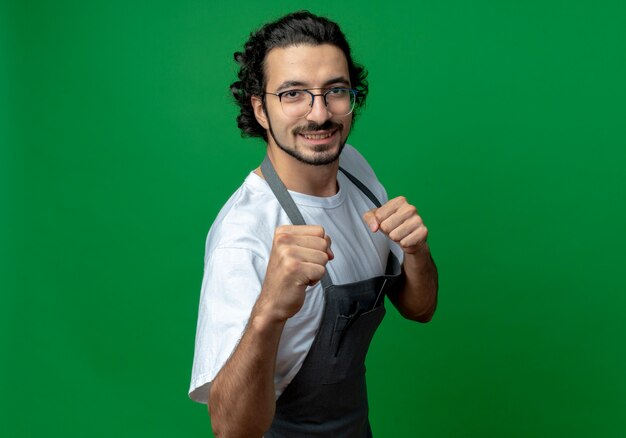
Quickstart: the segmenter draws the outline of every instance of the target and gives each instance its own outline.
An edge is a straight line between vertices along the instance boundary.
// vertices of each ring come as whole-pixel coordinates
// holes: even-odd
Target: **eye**
[[[304,95],[305,94],[303,91],[299,90],[290,90],[280,93],[280,95],[281,99],[287,101],[293,101],[301,99]]]
[[[332,88],[327,91],[327,96],[338,97],[342,97],[348,94],[348,89],[344,88]]]

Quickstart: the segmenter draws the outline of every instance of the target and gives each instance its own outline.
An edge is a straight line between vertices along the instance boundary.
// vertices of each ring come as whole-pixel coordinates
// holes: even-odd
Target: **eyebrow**
[[[307,87],[307,83],[300,81],[289,80],[291,81],[284,81],[276,90],[276,92],[280,92],[282,90],[293,87]],[[321,88],[325,88],[330,85],[336,85],[334,84],[345,85],[349,85],[349,81],[343,76],[339,76],[331,79],[325,82]],[[318,88],[317,86],[312,89]]]

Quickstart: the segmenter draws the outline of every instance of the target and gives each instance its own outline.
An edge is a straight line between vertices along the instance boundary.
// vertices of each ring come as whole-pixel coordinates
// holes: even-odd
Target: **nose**
[[[319,94],[315,96],[311,110],[306,117],[307,120],[313,121],[320,125],[332,117],[331,113],[328,110],[328,109],[324,101],[324,96]]]

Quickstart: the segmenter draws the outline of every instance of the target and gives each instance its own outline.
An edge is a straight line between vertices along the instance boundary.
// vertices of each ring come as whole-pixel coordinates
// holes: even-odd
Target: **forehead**
[[[297,82],[308,87],[324,86],[330,79],[341,78],[349,82],[349,72],[346,58],[342,50],[333,45],[325,44],[322,45],[298,45],[272,49],[266,56],[265,63],[265,74],[267,85],[267,89],[272,90],[286,82]]]

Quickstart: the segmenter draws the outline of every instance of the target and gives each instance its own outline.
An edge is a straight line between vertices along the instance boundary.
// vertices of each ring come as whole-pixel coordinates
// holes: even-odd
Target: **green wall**
[[[268,20],[300,7],[331,16],[343,25],[358,59],[369,68],[371,91],[366,110],[357,123],[350,141],[367,157],[392,196],[404,195],[417,205],[430,230],[430,243],[440,270],[440,307],[429,325],[406,323],[392,309],[375,339],[368,361],[372,424],[377,437],[622,437],[626,431],[626,290],[624,253],[626,214],[626,7],[623,1],[504,1],[330,2],[224,2],[182,1],[10,1],[0,6],[0,436],[131,437],[210,436],[206,409],[187,399],[206,232],[219,209],[263,155],[262,142],[240,139],[227,89],[236,74],[231,52],[239,49],[249,32]]]

